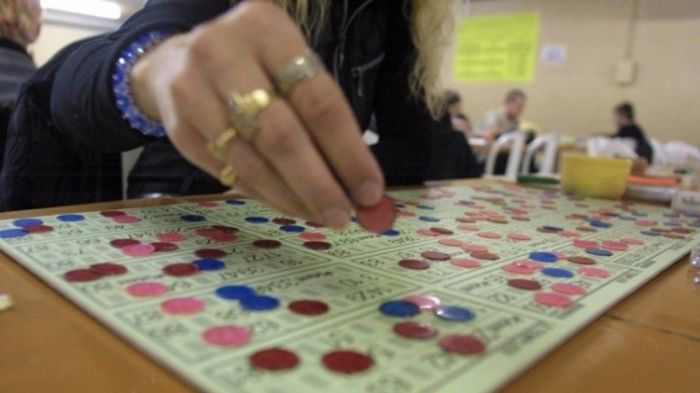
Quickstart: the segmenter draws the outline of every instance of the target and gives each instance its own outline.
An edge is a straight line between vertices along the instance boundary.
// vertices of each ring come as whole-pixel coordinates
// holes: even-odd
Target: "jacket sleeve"
[[[89,149],[101,152],[110,152],[125,151],[142,145],[152,140],[129,126],[116,107],[113,96],[111,79],[112,69],[120,53],[140,35],[153,30],[166,28],[182,31],[186,31],[225,12],[229,8],[230,2],[226,0],[205,0],[201,1],[181,0],[150,0],[143,9],[130,18],[119,30],[110,34],[95,37],[86,41],[70,53],[66,55],[56,74],[51,93],[51,112],[53,120],[58,129]]]

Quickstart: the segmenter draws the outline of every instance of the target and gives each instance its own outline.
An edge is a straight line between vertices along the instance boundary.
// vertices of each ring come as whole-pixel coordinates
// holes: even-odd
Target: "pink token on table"
[[[310,241],[322,241],[326,240],[327,236],[323,234],[318,232],[304,232],[300,234],[299,233],[299,237],[303,240]]]
[[[168,290],[167,286],[161,283],[157,282],[141,282],[129,285],[126,290],[130,295],[138,297],[146,297],[157,296],[166,293]]]
[[[471,252],[488,252],[488,248],[485,246],[474,244],[468,243],[464,243],[461,247],[464,251]]]
[[[450,262],[452,265],[463,268],[472,269],[481,267],[481,262],[478,261],[473,259],[465,258],[452,258]]]
[[[529,260],[518,260],[511,263],[518,266],[521,266],[531,270],[537,270],[542,269],[545,265],[542,263]]]
[[[558,232],[559,235],[565,237],[571,238],[575,238],[580,237],[580,234],[578,232],[569,230],[565,230]]]
[[[167,300],[161,303],[161,309],[165,312],[169,314],[180,315],[188,315],[198,313],[204,310],[204,302],[198,299],[190,297],[184,297],[182,298],[175,298]]]
[[[200,201],[202,202],[198,202],[198,204],[200,207],[207,208],[215,208],[219,206],[219,203],[216,201]]]
[[[465,243],[459,239],[455,239],[449,238],[447,239],[442,239],[438,241],[439,244],[450,247],[460,247]]]
[[[135,244],[129,245],[121,248],[122,253],[127,256],[138,257],[149,256],[155,252],[155,246],[148,244]]]
[[[535,301],[540,304],[548,306],[555,307],[565,308],[569,307],[574,303],[571,299],[563,295],[554,293],[549,293],[539,292],[534,295]]]
[[[517,274],[530,275],[535,273],[536,271],[535,269],[531,269],[521,265],[512,263],[502,266],[502,270],[503,270],[509,273]]]
[[[520,233],[511,233],[507,235],[508,239],[515,241],[527,241],[531,240],[531,237],[527,235]]]
[[[463,223],[458,225],[458,228],[462,230],[473,232],[479,231],[480,229],[477,225],[465,223]]]
[[[417,233],[424,236],[436,237],[441,235],[440,233],[433,231],[430,229],[426,228],[422,228],[417,230]]]
[[[401,217],[407,218],[411,218],[416,216],[416,213],[408,211],[402,210],[398,212],[398,216]]]
[[[480,237],[488,239],[499,239],[503,236],[501,234],[494,232],[479,232],[477,235]]]
[[[638,226],[649,227],[656,225],[657,223],[656,221],[644,219],[640,219],[635,222]]]
[[[251,331],[248,327],[236,325],[225,325],[211,328],[205,331],[202,335],[203,339],[210,344],[223,347],[236,347],[244,345],[250,341],[252,335]]]
[[[582,268],[580,268],[578,272],[589,277],[600,278],[606,278],[610,276],[610,272],[606,270],[598,268],[586,267]]]
[[[568,258],[568,255],[565,254],[560,252],[553,252],[558,258],[559,260],[563,260]]]
[[[558,293],[568,295],[583,295],[587,293],[587,289],[579,285],[566,283],[556,283],[551,285],[551,289]]]
[[[602,248],[607,249],[611,251],[625,251],[629,248],[628,247],[625,243],[621,242],[613,241],[604,241],[600,244]]]
[[[643,241],[638,239],[632,238],[623,238],[619,241],[625,244],[632,245],[643,245],[644,243]]]
[[[186,235],[182,233],[178,232],[163,232],[165,233],[160,233],[155,236],[159,241],[164,242],[171,242],[169,243],[183,241],[186,239]]]
[[[119,215],[121,216],[116,216],[112,217],[112,220],[117,223],[135,223],[140,221],[140,218],[135,216],[129,215]]]
[[[435,309],[441,305],[441,301],[438,297],[426,295],[409,295],[405,297],[404,296],[403,300],[416,305],[421,309]]]
[[[578,248],[585,249],[597,248],[599,244],[595,241],[585,240],[580,239],[576,239],[573,241],[573,245]]]

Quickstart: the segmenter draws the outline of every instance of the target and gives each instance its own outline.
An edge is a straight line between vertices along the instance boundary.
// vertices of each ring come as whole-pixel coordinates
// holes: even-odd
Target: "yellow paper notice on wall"
[[[534,76],[534,70],[538,47],[539,29],[539,14],[532,13],[492,16],[481,16],[465,18],[458,23],[457,38],[455,48],[455,80],[469,82],[527,82],[532,80]]]

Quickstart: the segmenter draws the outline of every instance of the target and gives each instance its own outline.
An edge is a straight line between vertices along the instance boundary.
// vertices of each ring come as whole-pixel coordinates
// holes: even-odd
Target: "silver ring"
[[[304,54],[294,59],[282,68],[275,78],[276,87],[283,96],[288,96],[296,85],[301,82],[312,78],[324,70],[325,66],[317,54],[308,48]]]

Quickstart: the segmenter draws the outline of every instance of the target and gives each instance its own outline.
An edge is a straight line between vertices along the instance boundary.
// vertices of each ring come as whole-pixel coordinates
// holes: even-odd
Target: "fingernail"
[[[382,185],[379,183],[374,181],[370,181],[364,183],[361,187],[357,188],[354,193],[353,198],[355,202],[363,206],[367,206],[368,207],[376,205],[382,197]]]
[[[324,212],[323,216],[324,220],[324,224],[329,227],[335,229],[341,229],[348,225],[350,221],[350,214],[346,211],[340,208],[330,208]]]

